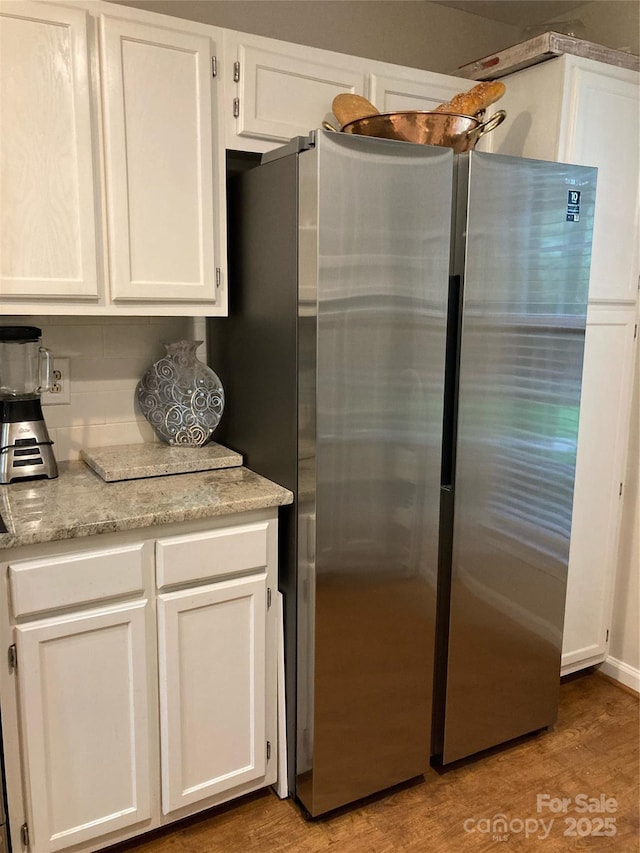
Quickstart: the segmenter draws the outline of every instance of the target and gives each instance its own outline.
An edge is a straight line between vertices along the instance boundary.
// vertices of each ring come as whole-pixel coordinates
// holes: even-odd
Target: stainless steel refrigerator
[[[209,321],[209,358],[226,388],[226,411],[215,439],[244,453],[246,465],[294,490],[297,500],[281,517],[280,585],[284,595],[289,788],[312,817],[423,774],[432,758],[445,764],[553,723],[556,714],[595,186],[595,169],[477,153],[454,156],[448,149],[318,131],[270,154],[230,183],[230,318]]]

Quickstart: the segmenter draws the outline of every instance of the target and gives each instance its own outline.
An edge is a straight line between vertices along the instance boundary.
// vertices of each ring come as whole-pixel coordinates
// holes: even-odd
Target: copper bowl
[[[422,111],[405,111],[374,115],[354,120],[345,124],[341,132],[353,134],[448,147],[459,153],[472,149],[481,137],[501,124],[506,116],[505,110],[499,110],[486,121],[480,116],[471,116],[453,113]]]

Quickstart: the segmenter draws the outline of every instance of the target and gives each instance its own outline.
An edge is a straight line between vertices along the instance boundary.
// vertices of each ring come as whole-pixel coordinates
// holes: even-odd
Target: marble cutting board
[[[213,442],[208,443],[202,447],[186,447],[172,446],[157,442],[81,449],[81,459],[107,482],[137,479],[242,466],[243,462],[242,455]]]

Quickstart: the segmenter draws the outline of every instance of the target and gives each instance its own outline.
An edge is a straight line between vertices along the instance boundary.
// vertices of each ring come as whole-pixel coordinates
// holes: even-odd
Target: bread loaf
[[[472,116],[483,110],[502,97],[507,88],[501,81],[493,80],[480,83],[467,92],[456,94],[451,101],[441,104],[436,108],[435,112],[449,112]]]
[[[333,114],[342,126],[349,122],[355,120],[378,114],[378,111],[374,105],[362,96],[350,93],[341,93],[333,98],[332,108]]]

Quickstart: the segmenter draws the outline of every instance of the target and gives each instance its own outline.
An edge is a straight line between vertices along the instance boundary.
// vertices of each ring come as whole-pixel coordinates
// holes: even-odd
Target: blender
[[[49,352],[41,344],[41,330],[35,327],[23,326],[0,326],[0,484],[7,484],[19,480],[54,478],[58,476],[57,465],[53,454],[52,445],[43,417],[40,398],[40,393],[50,388],[51,358]]]

